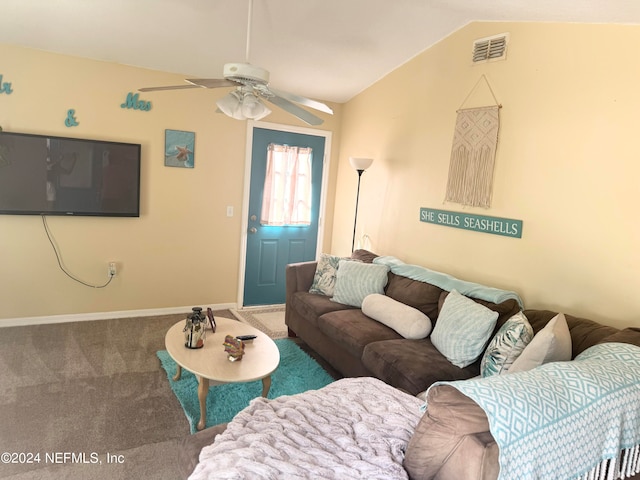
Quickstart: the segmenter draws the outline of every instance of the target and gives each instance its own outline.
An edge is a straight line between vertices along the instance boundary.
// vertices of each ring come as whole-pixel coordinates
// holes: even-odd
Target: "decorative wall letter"
[[[136,110],[147,111],[151,110],[152,106],[151,102],[147,101],[139,100],[139,93],[134,94],[133,92],[129,92],[127,95],[126,101],[120,105],[121,108],[132,109]]]
[[[11,87],[11,83],[9,82],[3,82],[3,76],[4,75],[0,74],[0,94],[5,93],[10,95],[13,91]]]
[[[65,120],[65,124],[67,127],[71,127],[78,126],[79,124],[75,117],[75,110],[70,108],[67,112],[67,116]]]

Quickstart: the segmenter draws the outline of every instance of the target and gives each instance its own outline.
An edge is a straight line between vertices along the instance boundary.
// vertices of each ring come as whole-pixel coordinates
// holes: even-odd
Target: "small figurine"
[[[233,362],[241,359],[244,354],[244,342],[230,335],[227,335],[223,344],[225,348],[225,352],[229,355],[228,356],[229,361]]]

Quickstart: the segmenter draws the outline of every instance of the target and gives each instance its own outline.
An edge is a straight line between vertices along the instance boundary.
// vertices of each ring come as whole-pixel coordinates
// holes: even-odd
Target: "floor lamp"
[[[350,157],[349,161],[352,167],[357,171],[358,175],[358,181],[356,201],[355,212],[354,224],[352,244],[352,254],[355,246],[355,240],[357,221],[358,207],[360,184],[362,174],[366,169],[370,167],[374,160],[370,158]]]

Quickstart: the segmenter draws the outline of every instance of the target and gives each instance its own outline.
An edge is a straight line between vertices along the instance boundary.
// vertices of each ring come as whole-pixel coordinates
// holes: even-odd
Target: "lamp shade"
[[[259,120],[270,114],[271,110],[266,107],[255,94],[248,92],[244,92],[237,90],[223,97],[216,101],[218,108],[226,115],[232,118],[240,120],[252,119]]]
[[[216,101],[216,104],[221,111],[226,115],[235,119],[244,120],[245,118],[242,114],[241,98],[236,91],[234,91]]]
[[[256,120],[260,120],[272,112],[252,93],[248,93],[244,95],[242,102],[242,115],[247,118],[250,118]]]
[[[351,166],[355,169],[359,171],[361,170],[363,171],[370,167],[373,162],[373,159],[369,158],[357,157],[350,157],[349,159]]]

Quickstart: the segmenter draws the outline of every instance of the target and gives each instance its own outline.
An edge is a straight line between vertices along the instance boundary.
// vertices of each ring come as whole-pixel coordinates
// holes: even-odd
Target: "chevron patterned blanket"
[[[519,479],[613,479],[624,478],[640,472],[640,347],[618,343],[607,343],[591,347],[569,362],[557,362],[543,365],[530,371],[457,382],[443,382],[456,388],[484,409],[488,418],[491,432],[499,446],[500,480]]]

